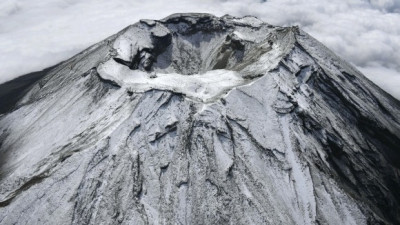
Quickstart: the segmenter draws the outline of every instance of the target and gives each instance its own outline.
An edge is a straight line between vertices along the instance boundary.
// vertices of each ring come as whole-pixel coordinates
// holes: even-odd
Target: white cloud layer
[[[270,0],[266,1],[254,0],[205,0],[201,1],[189,0],[155,0],[151,1],[105,0],[0,0],[0,84],[17,76],[53,65],[72,56],[87,47],[115,33],[142,18],[159,19],[177,12],[206,12],[221,16],[225,14],[231,14],[236,16],[249,15],[254,15],[273,25],[299,25],[306,31],[322,42],[338,54],[355,65],[369,78],[394,96],[400,99],[400,0]]]

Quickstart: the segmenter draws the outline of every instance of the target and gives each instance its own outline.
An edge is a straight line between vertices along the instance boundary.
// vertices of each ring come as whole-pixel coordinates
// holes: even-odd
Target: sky
[[[141,19],[160,19],[173,13],[182,12],[200,12],[211,13],[218,16],[229,14],[236,16],[253,15],[273,25],[286,26],[297,25],[323,43],[344,59],[353,64],[371,80],[400,100],[400,0],[263,0],[170,0],[166,1],[162,0],[142,1],[132,0],[0,0],[0,84],[23,74],[43,69],[71,57],[93,44],[98,42]]]

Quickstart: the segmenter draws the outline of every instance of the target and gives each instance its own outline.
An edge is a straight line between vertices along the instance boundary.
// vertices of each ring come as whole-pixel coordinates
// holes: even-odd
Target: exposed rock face
[[[283,28],[269,25],[253,17],[237,18],[226,16],[220,18],[205,14],[178,14],[159,21],[144,20],[97,44],[52,69],[29,89],[14,107],[0,117],[0,224],[400,224],[400,102],[378,88],[350,65],[339,58],[317,41],[296,27]]]

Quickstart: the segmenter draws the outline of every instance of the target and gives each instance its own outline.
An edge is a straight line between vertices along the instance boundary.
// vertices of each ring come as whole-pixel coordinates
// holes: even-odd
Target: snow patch
[[[255,17],[251,16],[245,16],[247,17],[237,18],[233,19],[233,21],[238,23],[241,24],[250,26],[255,27],[259,27],[263,25],[264,23],[263,21]]]
[[[128,89],[133,92],[144,92],[153,89],[167,90],[184,94],[187,96],[203,102],[207,102],[211,101],[227,92],[231,89],[237,86],[246,84],[247,80],[241,77],[239,72],[221,69],[209,71],[202,74],[186,75],[174,73],[165,74],[163,73],[158,73],[154,77],[149,73],[138,70],[131,70],[127,67],[117,63],[113,60],[110,60],[99,66],[98,71],[99,75],[104,79],[114,81],[119,85]]]

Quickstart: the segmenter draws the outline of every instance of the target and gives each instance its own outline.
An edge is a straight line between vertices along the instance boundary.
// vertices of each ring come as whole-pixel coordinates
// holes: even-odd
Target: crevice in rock
[[[181,188],[183,186],[188,186],[188,181],[180,181],[177,185],[178,188]]]
[[[38,175],[37,175],[30,178],[21,186],[8,195],[4,200],[0,201],[0,208],[7,206],[12,202],[14,198],[24,191],[28,190],[28,189],[37,184],[41,183],[44,179],[48,177],[45,173],[43,173]]]
[[[239,127],[246,135],[249,139],[250,142],[253,143],[256,148],[262,150],[263,153],[272,158],[277,159],[275,155],[271,149],[266,148],[254,138],[251,134],[249,130],[244,127],[239,123],[233,119],[228,116],[227,115],[227,119],[232,123],[233,123]]]
[[[159,180],[160,180],[162,175],[166,173],[169,167],[170,163],[169,163],[165,165],[160,167],[160,169]]]

